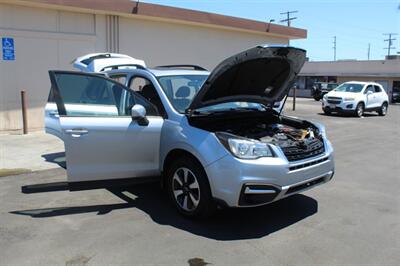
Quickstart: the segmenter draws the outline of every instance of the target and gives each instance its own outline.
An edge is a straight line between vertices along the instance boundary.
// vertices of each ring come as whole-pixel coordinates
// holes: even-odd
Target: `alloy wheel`
[[[183,210],[191,212],[195,210],[199,204],[200,200],[200,187],[196,177],[191,170],[185,167],[182,167],[177,169],[174,173],[172,180],[172,191],[176,202]]]
[[[357,113],[358,117],[361,117],[363,114],[363,105],[361,104],[360,103],[357,107]]]
[[[383,104],[381,108],[381,111],[382,115],[385,115],[387,111],[387,105],[385,104]]]

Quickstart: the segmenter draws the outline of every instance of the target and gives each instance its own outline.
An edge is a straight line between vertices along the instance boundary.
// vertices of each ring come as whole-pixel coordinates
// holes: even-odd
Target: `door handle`
[[[69,134],[73,137],[80,137],[80,136],[88,134],[90,132],[86,129],[80,128],[77,128],[73,129],[67,129],[66,128],[65,133]]]
[[[58,111],[50,111],[49,114],[49,116],[55,117],[59,117]]]

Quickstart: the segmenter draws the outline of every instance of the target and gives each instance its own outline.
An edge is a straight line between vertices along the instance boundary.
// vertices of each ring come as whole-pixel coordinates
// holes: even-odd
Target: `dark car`
[[[317,101],[321,100],[325,94],[337,87],[339,85],[336,83],[318,82],[317,83],[316,81],[312,87],[312,94],[313,98]]]
[[[396,87],[394,87],[392,93],[392,103],[400,103],[400,88]]]

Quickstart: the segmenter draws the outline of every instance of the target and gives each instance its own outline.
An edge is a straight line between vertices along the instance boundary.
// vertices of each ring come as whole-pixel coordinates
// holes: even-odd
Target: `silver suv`
[[[189,216],[207,216],[218,206],[247,207],[263,205],[303,191],[331,180],[334,173],[333,148],[327,139],[322,125],[296,118],[281,115],[274,107],[285,100],[288,91],[305,61],[305,50],[283,46],[257,46],[226,59],[210,73],[198,66],[167,66],[150,69],[140,64],[128,64],[106,68],[99,73],[49,71],[52,86],[46,110],[46,131],[61,138],[65,145],[68,181],[72,190],[82,187],[102,187],[114,184],[128,184],[154,180],[160,180],[173,203],[182,214]]]

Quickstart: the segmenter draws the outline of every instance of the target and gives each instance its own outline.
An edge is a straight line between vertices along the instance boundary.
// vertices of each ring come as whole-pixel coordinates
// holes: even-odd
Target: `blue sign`
[[[3,57],[2,55],[3,60],[12,61],[16,60],[15,59],[14,38],[4,38],[3,36],[2,41],[2,51]]]

